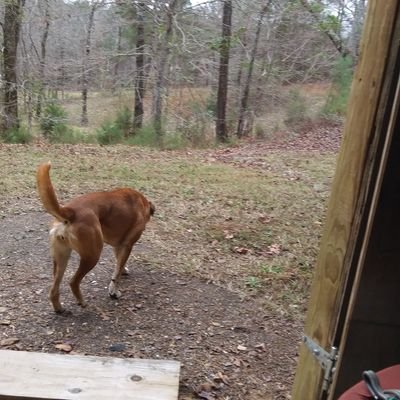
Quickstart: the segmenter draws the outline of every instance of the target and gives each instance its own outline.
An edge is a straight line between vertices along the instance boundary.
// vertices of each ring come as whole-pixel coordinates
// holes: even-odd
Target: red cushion
[[[398,364],[387,368],[377,372],[381,385],[383,389],[400,389],[400,364]],[[369,400],[374,398],[369,394],[368,389],[363,381],[361,381],[341,395],[338,400]]]

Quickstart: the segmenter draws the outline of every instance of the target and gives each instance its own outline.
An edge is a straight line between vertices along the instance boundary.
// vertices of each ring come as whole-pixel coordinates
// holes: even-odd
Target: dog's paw
[[[65,312],[65,308],[63,307],[59,301],[57,301],[52,304],[54,312],[57,314],[63,314]]]
[[[56,314],[61,317],[69,317],[73,315],[72,311],[65,309],[60,310],[62,311],[56,311]]]
[[[117,289],[116,284],[115,286],[114,282],[111,282],[109,288],[109,296],[113,299],[117,299],[121,297],[121,291]]]
[[[109,296],[113,299],[118,300],[121,296],[122,295],[121,291],[117,290],[118,291],[110,292],[109,291]]]
[[[56,314],[63,317],[67,317],[72,315],[72,311],[69,310],[63,307],[58,307],[60,308],[54,309],[54,310]]]
[[[122,293],[120,292],[122,291],[118,290],[117,286],[114,281],[111,281],[109,287],[108,291],[111,298],[116,299],[120,298]]]

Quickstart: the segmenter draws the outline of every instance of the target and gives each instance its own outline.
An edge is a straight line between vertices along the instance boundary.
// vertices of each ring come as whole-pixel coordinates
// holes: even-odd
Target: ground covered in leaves
[[[182,364],[179,393],[179,400],[190,399],[289,399],[295,368],[307,297],[340,137],[340,127],[321,125],[279,140],[245,142],[236,146],[210,150],[163,152],[120,146],[67,146],[38,143],[33,146],[0,145],[2,177],[0,181],[0,270],[0,347],[17,350],[79,354],[178,360]],[[36,198],[34,174],[37,163],[50,159],[53,163],[52,176],[60,198],[66,199],[89,190],[99,190],[119,186],[133,186],[139,188],[156,204],[157,212],[128,262],[131,272],[122,282],[123,295],[119,301],[108,299],[107,289],[114,261],[111,250],[106,248],[99,264],[84,280],[83,291],[90,306],[82,310],[75,304],[66,284],[78,260],[74,256],[62,286],[62,301],[69,312],[62,315],[53,314],[47,299],[51,276],[51,262],[48,251],[47,230],[49,219]]]

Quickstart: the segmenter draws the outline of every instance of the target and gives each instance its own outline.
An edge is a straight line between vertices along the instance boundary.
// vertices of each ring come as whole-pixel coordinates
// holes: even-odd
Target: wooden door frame
[[[393,47],[393,36],[398,18],[399,0],[387,0],[384,4],[378,0],[370,0],[361,43],[360,59],[354,75],[343,139],[339,155],[320,248],[305,326],[305,335],[328,352],[338,339],[337,328],[344,322],[338,317],[345,315],[341,312],[343,303],[350,300],[350,291],[345,289],[347,282],[351,288],[366,231],[368,211],[372,201],[371,184],[381,162],[382,134],[384,130],[389,90],[387,77],[393,69],[390,65],[390,51]],[[292,394],[292,400],[319,400],[327,398],[328,392],[323,388],[324,372],[309,349],[303,345],[300,350],[300,356]]]

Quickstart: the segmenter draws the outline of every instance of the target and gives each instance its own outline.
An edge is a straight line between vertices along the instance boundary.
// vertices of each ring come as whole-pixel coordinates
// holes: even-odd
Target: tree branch
[[[350,49],[346,46],[341,38],[334,32],[330,30],[322,28],[321,23],[322,22],[321,17],[310,5],[307,0],[300,0],[303,7],[309,12],[319,25],[319,28],[330,40],[339,53],[344,57],[351,54]]]

